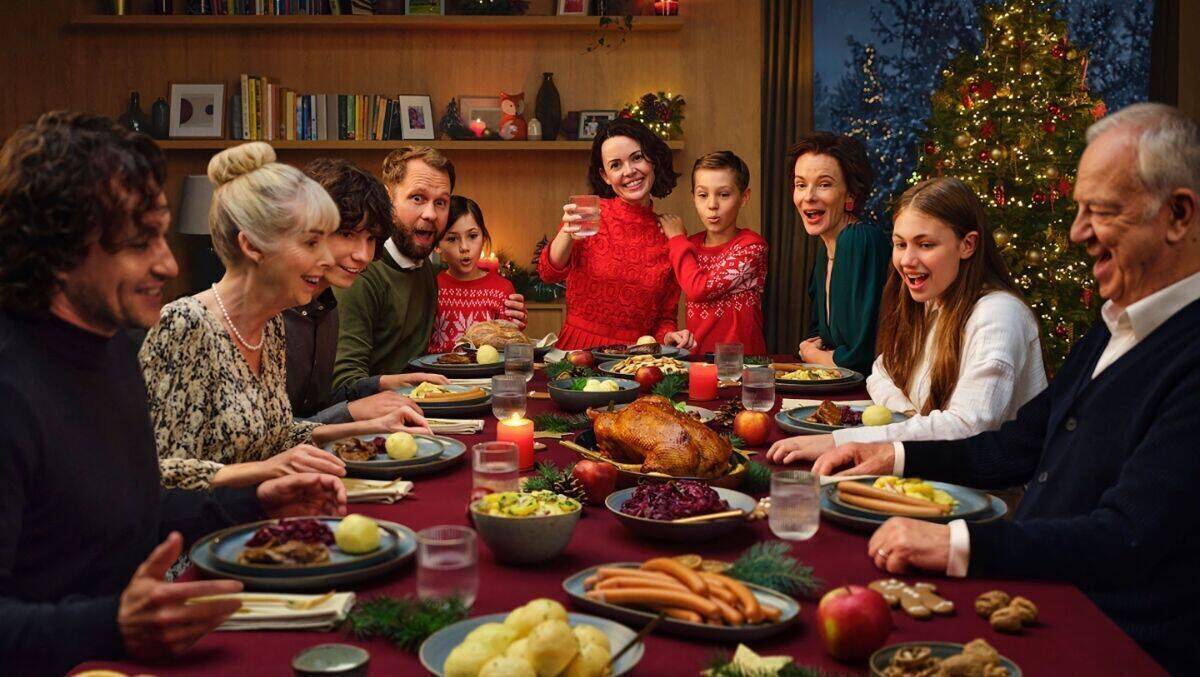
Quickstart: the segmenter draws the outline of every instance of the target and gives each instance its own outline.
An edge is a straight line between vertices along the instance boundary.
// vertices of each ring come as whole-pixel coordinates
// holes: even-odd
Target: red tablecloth
[[[1160,667],[1076,588],[1062,583],[908,576],[903,579],[935,581],[942,595],[956,603],[958,612],[952,617],[916,622],[898,611],[894,613],[896,627],[887,643],[926,640],[966,642],[980,636],[1017,663],[1027,675],[1164,675]],[[480,588],[472,615],[509,611],[535,597],[550,597],[570,606],[560,581],[579,570],[603,562],[643,560],[653,556],[697,552],[709,558],[732,560],[753,543],[774,538],[765,521],[755,522],[728,539],[692,545],[677,545],[638,540],[601,507],[588,508],[564,554],[550,562],[520,568],[494,562],[485,544],[480,543]],[[291,675],[291,658],[305,647],[328,642],[355,643],[369,650],[373,675],[415,675],[423,672],[415,654],[404,652],[383,641],[360,642],[340,633],[286,632],[215,632],[200,641],[186,656],[169,664],[87,663],[83,668],[108,668],[130,673]],[[395,505],[351,505],[352,511],[405,524],[415,530],[438,524],[466,524],[465,505],[472,480],[468,462],[436,476],[417,478],[415,492]],[[831,586],[868,583],[884,576],[866,555],[867,537],[825,522],[810,541],[792,543],[792,553]],[[646,653],[633,675],[696,675],[714,653],[736,648],[654,634],[646,642]],[[801,664],[823,667],[835,672],[866,673],[864,666],[841,664],[826,656],[814,627],[815,600],[802,600],[801,622],[778,637],[749,644],[762,655],[791,655]],[[998,634],[972,610],[976,595],[994,588],[1030,598],[1040,609],[1039,625],[1016,636]],[[362,599],[377,594],[415,594],[414,565],[408,565],[390,577],[355,587]],[[574,460],[574,453],[551,440],[544,440],[549,448],[537,456],[564,465]],[[495,420],[489,420],[483,434],[459,437],[468,444],[495,438]],[[555,410],[551,401],[530,399],[530,415]],[[830,398],[851,399],[865,397],[864,391]],[[721,397],[738,397],[738,389],[723,389]],[[545,391],[540,375],[532,387]],[[718,403],[693,402],[703,407]]]

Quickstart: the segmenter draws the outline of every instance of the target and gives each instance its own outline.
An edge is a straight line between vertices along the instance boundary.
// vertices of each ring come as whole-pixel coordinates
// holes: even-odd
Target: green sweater
[[[403,270],[386,252],[381,259],[371,263],[349,289],[335,290],[340,316],[337,357],[333,369],[333,390],[361,378],[375,375],[400,373],[409,366],[410,361],[423,353],[430,340],[437,304],[436,274],[430,261],[424,260],[419,268]]]
[[[828,256],[824,241],[819,244],[810,286],[814,321],[810,327],[810,336],[819,335],[827,349],[833,349],[834,364],[869,375],[876,354],[875,349],[880,300],[890,264],[891,246],[889,237],[876,225],[860,222],[850,224],[838,235],[835,259],[829,286],[829,315],[826,311],[825,278]]]

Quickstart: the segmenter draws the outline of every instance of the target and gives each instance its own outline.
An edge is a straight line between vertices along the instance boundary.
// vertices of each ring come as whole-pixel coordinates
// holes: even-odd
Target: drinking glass
[[[575,204],[575,213],[583,217],[577,223],[579,230],[576,235],[580,237],[592,236],[598,233],[600,222],[600,197],[596,195],[578,195],[569,197],[570,203]]]
[[[519,418],[524,417],[526,410],[527,384],[525,376],[521,374],[505,374],[492,377],[492,405],[493,413],[498,420],[503,420],[511,418],[515,415]]]
[[[508,345],[505,349],[504,357],[505,373],[522,375],[527,383],[532,380],[534,373],[534,347],[532,343],[516,343]]]
[[[475,532],[466,526],[442,525],[424,529],[417,533],[417,595],[422,600],[459,596],[468,608],[474,603],[478,590],[477,545]]]
[[[749,367],[742,372],[742,405],[749,410],[763,412],[769,412],[774,408],[776,392],[775,383],[775,371],[768,367]]]
[[[776,536],[785,540],[808,540],[818,531],[820,512],[820,491],[819,478],[810,472],[791,470],[773,473],[771,481],[769,519],[769,527]]]
[[[743,367],[743,345],[739,343],[717,343],[715,349],[715,361],[718,368],[718,379],[725,382],[738,380],[741,376]]]
[[[486,489],[492,492],[519,492],[519,467],[518,446],[512,442],[491,441],[475,444],[472,448],[473,490]]]

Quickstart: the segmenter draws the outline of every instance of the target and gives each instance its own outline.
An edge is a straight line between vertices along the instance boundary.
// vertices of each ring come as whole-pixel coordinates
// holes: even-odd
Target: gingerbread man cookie
[[[950,615],[954,614],[954,603],[936,594],[936,586],[929,583],[919,582],[911,586],[894,578],[874,581],[867,586],[880,593],[889,604],[894,607],[898,605],[912,618],[920,620],[929,619],[933,614]]]

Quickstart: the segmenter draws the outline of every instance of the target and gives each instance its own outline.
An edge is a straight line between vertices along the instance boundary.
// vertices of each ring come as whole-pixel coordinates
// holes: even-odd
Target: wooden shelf
[[[332,150],[390,150],[403,145],[421,145],[444,150],[479,151],[573,151],[590,150],[592,141],[467,141],[445,140],[370,141],[268,141],[277,150],[327,151]],[[243,143],[243,140],[215,139],[179,140],[158,140],[159,146],[165,150],[196,151],[224,149]],[[685,141],[679,139],[666,142],[672,150],[683,150]]]
[[[391,15],[253,16],[163,15],[87,15],[74,18],[71,23],[72,27],[94,29],[167,29],[172,30],[195,29],[320,29],[324,30],[355,29],[445,31],[563,31],[584,32],[600,30],[600,16],[422,16]],[[683,25],[681,17],[635,16],[633,32],[664,32],[679,31]]]

